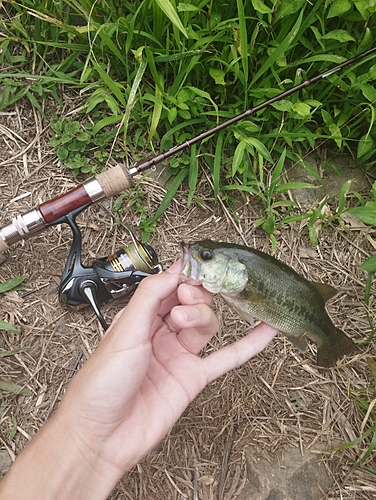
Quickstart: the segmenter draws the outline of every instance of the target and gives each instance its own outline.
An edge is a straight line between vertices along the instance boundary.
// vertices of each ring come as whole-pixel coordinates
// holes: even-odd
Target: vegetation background
[[[131,156],[137,159],[163,151],[340,63],[373,47],[376,39],[376,2],[372,0],[272,0],[239,0],[233,1],[195,0],[189,3],[172,0],[118,1],[23,0],[2,2],[0,45],[1,83],[0,110],[26,98],[43,113],[47,102],[54,101],[57,113],[51,119],[57,156],[75,174],[96,172],[105,167],[109,157]],[[279,199],[281,192],[299,186],[285,186],[282,177],[286,159],[298,163],[314,175],[318,184],[322,183],[320,176],[304,159],[306,153],[324,144],[334,154],[348,153],[354,157],[358,165],[370,172],[375,172],[375,144],[376,58],[371,56],[349,68],[331,75],[225,130],[170,161],[170,173],[175,179],[168,192],[163,209],[184,180],[188,180],[188,203],[192,203],[200,171],[199,161],[204,162],[211,171],[214,197],[219,196],[230,205],[239,190],[257,196],[260,202],[260,224],[272,237],[279,224],[308,217],[314,220],[322,214],[297,212],[294,202]],[[81,93],[82,105],[73,118],[64,117],[61,87]],[[145,235],[154,230],[160,211],[151,219],[143,220]],[[114,147],[115,138],[122,140],[122,148]],[[323,167],[338,169],[337,165],[329,162]],[[358,196],[360,203],[364,205],[366,200]]]
[[[164,151],[352,57],[376,46],[376,0],[233,0],[193,0],[189,3],[172,0],[80,0],[1,0],[0,8],[0,111],[5,113],[18,104],[38,109],[51,130],[51,141],[57,156],[78,180],[107,168],[112,159],[132,162]],[[210,175],[213,199],[220,198],[236,220],[236,205],[240,196],[253,197],[259,208],[258,225],[268,233],[275,247],[276,233],[282,224],[307,220],[311,243],[318,243],[317,222],[341,224],[340,214],[348,210],[370,226],[376,227],[376,149],[375,145],[376,59],[373,55],[300,91],[195,146],[171,160],[166,195],[155,213],[147,213],[139,185],[119,197],[113,208],[120,211],[127,205],[138,214],[145,241],[156,230],[158,219],[180,187],[184,184],[188,206],[201,203],[195,192],[204,171]],[[337,197],[324,199],[318,206],[301,208],[286,192],[307,184],[289,182],[285,174],[292,164],[298,164],[314,178],[315,186],[323,185],[322,175],[329,171],[340,172],[341,168],[332,158],[349,155],[370,181],[368,191],[355,192],[350,182],[345,182]],[[362,425],[360,435],[341,447],[346,449],[368,439],[361,465],[370,462],[376,446],[375,401],[370,399],[356,398],[370,426]],[[315,170],[306,159],[308,153],[319,150],[323,146],[331,151],[331,161],[323,162],[322,171]],[[364,294],[365,304],[369,306],[372,283],[376,269],[376,257],[372,255],[362,266],[369,274]],[[23,277],[2,283],[1,294],[21,284]],[[68,95],[80,96],[80,105],[72,110],[64,99]],[[369,366],[374,383],[370,388],[373,399],[376,368],[371,359]],[[1,385],[0,389],[20,394],[20,386]],[[16,350],[0,350],[0,357],[14,357]],[[9,322],[1,321],[0,328],[15,333]],[[332,216],[328,216],[323,208],[329,202],[333,205]],[[375,330],[370,316],[370,342]],[[14,419],[11,437],[17,432],[17,423]],[[366,468],[373,475],[376,471],[373,463]]]

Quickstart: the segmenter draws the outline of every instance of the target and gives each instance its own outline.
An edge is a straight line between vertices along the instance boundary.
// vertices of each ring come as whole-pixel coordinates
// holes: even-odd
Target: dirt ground
[[[285,336],[280,334],[263,353],[241,367],[210,384],[192,403],[160,445],[118,483],[110,498],[120,500],[165,499],[220,500],[283,499],[274,490],[263,496],[261,485],[265,477],[254,478],[254,471],[263,463],[275,468],[275,461],[292,450],[303,456],[313,456],[321,462],[322,472],[328,479],[317,498],[335,500],[366,499],[376,498],[376,477],[367,468],[376,468],[375,458],[372,453],[359,468],[357,462],[367,450],[374,433],[346,449],[330,451],[337,446],[355,440],[375,423],[375,382],[369,367],[369,360],[376,361],[374,342],[361,346],[361,354],[347,360],[338,368],[322,374],[316,369],[314,344],[304,356],[292,346]],[[21,331],[20,337],[3,331],[0,337],[0,350],[23,350],[18,354],[0,359],[0,378],[28,387],[32,396],[17,396],[4,391],[0,395],[0,447],[13,459],[59,405],[68,384],[71,370],[80,352],[88,359],[104,333],[90,309],[69,308],[59,303],[57,293],[60,278],[72,239],[70,229],[65,226],[54,226],[29,241],[14,245],[0,268],[0,281],[26,274],[25,290],[1,295],[0,318],[11,322]],[[345,232],[333,224],[321,230],[319,246],[311,247],[304,223],[283,226],[277,236],[278,247],[275,255],[307,278],[334,285],[340,292],[329,304],[328,309],[335,324],[357,341],[364,341],[371,332],[363,298],[367,274],[359,271],[359,266],[374,250],[372,242],[376,236],[364,228],[347,224]],[[0,113],[0,150],[1,226],[9,223],[12,217],[74,187],[76,183],[69,171],[59,163],[49,142],[51,131],[38,112],[19,106]],[[181,189],[159,223],[149,242],[157,252],[164,268],[179,257],[179,241],[206,238],[244,243],[272,254],[269,236],[253,224],[260,216],[257,200],[239,195],[237,222],[220,201],[213,201],[209,174],[205,170],[196,193],[197,201],[187,206],[187,191]],[[86,264],[130,243],[125,225],[137,226],[138,216],[125,209],[120,226],[116,225],[110,199],[88,209],[78,218],[83,237],[83,254]],[[244,335],[250,327],[216,296],[214,306],[220,319],[220,332],[207,347],[206,354]],[[157,209],[165,191],[160,179],[150,178],[142,182],[143,200],[151,215]],[[120,301],[104,305],[102,311],[108,323],[124,304]],[[375,287],[370,314],[375,322]],[[366,415],[369,404],[372,411]]]

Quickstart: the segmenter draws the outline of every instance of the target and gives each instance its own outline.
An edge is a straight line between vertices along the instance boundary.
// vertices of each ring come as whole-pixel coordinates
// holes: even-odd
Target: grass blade
[[[5,282],[0,284],[0,293],[3,293],[14,289],[20,285],[26,278],[26,276],[20,276],[22,277],[18,277],[10,279]]]
[[[260,79],[263,74],[268,71],[275,62],[285,53],[287,49],[291,47],[299,32],[302,21],[305,8],[302,8],[299,16],[293,28],[289,34],[279,45],[263,64],[252,80],[250,85],[254,86],[256,82]]]
[[[178,28],[184,36],[188,39],[188,34],[181,21],[178,15],[176,10],[172,4],[169,0],[155,0],[161,9],[170,20],[176,28]]]
[[[239,22],[240,36],[240,44],[238,48],[240,53],[242,62],[244,77],[244,88],[246,89],[248,86],[248,50],[247,31],[246,18],[244,10],[244,0],[237,0],[237,5]],[[244,103],[245,109],[248,105],[248,99]],[[247,91],[244,95],[247,96]]]
[[[7,322],[3,320],[0,320],[0,330],[4,330],[18,335],[20,333],[14,326]]]
[[[134,79],[128,99],[124,119],[124,145],[126,145],[127,133],[128,129],[128,125],[132,110],[134,106],[136,99],[136,95],[141,81],[145,70],[147,65],[147,61],[141,60],[136,75]]]
[[[29,396],[32,394],[30,390],[14,383],[11,383],[0,379],[0,390],[2,390],[16,394]]]
[[[168,207],[174,196],[186,177],[188,173],[189,169],[187,167],[180,170],[170,185],[162,201],[160,206],[156,212],[149,220],[150,224],[151,223],[158,220],[159,218]]]
[[[195,143],[191,148],[190,162],[189,173],[189,187],[188,200],[187,202],[188,206],[191,204],[194,194],[195,189],[197,184],[198,176],[198,158],[196,152],[197,146]]]
[[[221,131],[218,135],[216,144],[214,161],[213,172],[213,181],[214,197],[217,198],[219,190],[220,182],[220,174],[223,157],[223,153],[222,153],[224,137],[224,131]]]

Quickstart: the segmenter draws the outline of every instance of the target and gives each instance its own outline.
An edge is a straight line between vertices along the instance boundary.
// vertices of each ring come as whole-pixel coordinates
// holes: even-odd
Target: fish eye
[[[201,250],[200,254],[200,258],[204,261],[208,261],[212,259],[213,255],[213,254],[210,250],[204,249],[205,250]]]

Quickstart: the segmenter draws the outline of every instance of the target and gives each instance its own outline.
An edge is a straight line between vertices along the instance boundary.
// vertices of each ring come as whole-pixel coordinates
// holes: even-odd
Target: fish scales
[[[248,281],[245,289],[237,297],[243,302],[246,309],[257,318],[264,317],[265,321],[282,330],[287,329],[292,333],[301,333],[303,327],[307,327],[307,322],[314,328],[330,328],[331,321],[327,314],[319,318],[318,312],[322,313],[325,302],[319,292],[310,282],[299,275],[291,268],[274,258],[269,263],[266,270],[263,256],[258,256],[258,252],[254,250],[255,257],[251,263],[247,262],[247,256],[237,254],[241,261],[246,265],[248,273]],[[305,305],[309,299],[310,307]]]
[[[307,346],[306,335],[317,343],[318,364],[325,367],[333,366],[341,356],[358,351],[354,342],[333,324],[325,308],[326,299],[333,297],[337,292],[332,286],[308,281],[289,266],[268,254],[246,246],[207,240],[182,245],[182,278],[194,284],[200,284],[213,293],[218,293],[245,319],[250,322],[253,317],[267,323],[283,332],[303,352]]]

